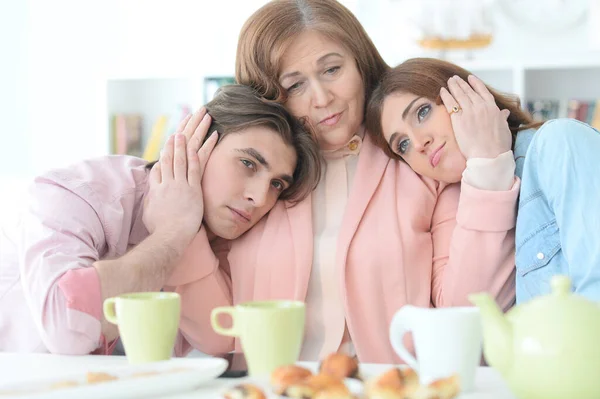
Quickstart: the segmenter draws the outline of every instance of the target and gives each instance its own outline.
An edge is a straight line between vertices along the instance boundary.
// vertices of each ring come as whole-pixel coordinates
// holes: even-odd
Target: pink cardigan
[[[519,182],[517,178],[510,191],[481,191],[465,184],[443,185],[417,175],[405,163],[390,159],[374,145],[367,135],[360,153],[355,177],[338,239],[336,260],[348,328],[359,359],[363,362],[388,363],[400,362],[389,343],[388,332],[391,319],[395,312],[406,304],[428,307],[471,305],[466,298],[469,293],[483,291],[491,292],[505,310],[514,303],[514,232]],[[281,299],[305,300],[313,256],[311,197],[293,207],[281,202],[250,231],[232,243],[227,258],[221,256],[220,268],[224,274],[231,275],[231,287],[223,285],[223,290],[231,289],[234,303],[252,300]],[[211,270],[205,270],[202,274],[215,272],[215,256],[190,247],[185,261],[203,265],[210,258]],[[203,329],[205,335],[199,346],[210,353],[213,346],[222,350],[228,338],[218,336]],[[205,294],[201,305],[194,314],[187,313],[188,317],[206,322],[208,308],[224,303],[207,304]],[[205,278],[189,285],[199,285],[194,291],[200,293],[200,285],[210,283]],[[189,266],[180,270],[193,270]],[[220,299],[228,294],[223,291]]]

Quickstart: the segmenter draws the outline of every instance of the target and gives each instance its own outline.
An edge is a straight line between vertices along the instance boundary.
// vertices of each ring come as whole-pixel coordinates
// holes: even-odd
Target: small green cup
[[[144,292],[126,294],[106,299],[103,305],[104,316],[109,322],[118,325],[120,335],[129,363],[136,364],[167,360],[171,358],[178,330],[180,318],[181,300],[179,294],[171,292]]]
[[[221,307],[213,309],[211,316],[211,323],[214,330],[222,335],[239,337],[248,367],[249,374],[253,376],[268,375],[277,367],[294,363],[298,361],[304,335],[305,317],[305,303],[297,301],[261,301],[244,303],[231,307]],[[218,323],[219,314],[229,314],[233,321],[232,327],[228,329],[224,328]]]

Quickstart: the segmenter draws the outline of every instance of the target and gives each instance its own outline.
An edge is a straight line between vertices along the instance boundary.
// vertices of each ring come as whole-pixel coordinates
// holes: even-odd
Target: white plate
[[[175,358],[167,361],[144,364],[112,367],[99,367],[50,379],[28,381],[10,384],[3,384],[0,388],[0,397],[7,395],[16,395],[20,398],[32,399],[36,398],[53,399],[66,399],[139,398],[170,394],[192,390],[217,377],[227,368],[227,361],[219,358]],[[107,381],[94,384],[87,383],[87,372],[102,372],[118,378],[112,381]],[[73,387],[53,388],[54,384],[71,381],[79,384]],[[158,373],[156,374],[136,376],[137,373]]]
[[[356,379],[349,378],[345,378],[344,382],[346,386],[352,394],[356,397],[361,397],[364,393],[364,382]]]

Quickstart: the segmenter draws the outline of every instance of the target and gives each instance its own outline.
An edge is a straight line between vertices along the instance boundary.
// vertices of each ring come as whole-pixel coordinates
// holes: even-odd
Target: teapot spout
[[[512,346],[513,334],[511,325],[493,298],[488,293],[469,294],[469,299],[473,304],[479,308],[482,320],[483,342],[483,350],[486,361],[503,375],[508,372],[512,364],[513,350]]]

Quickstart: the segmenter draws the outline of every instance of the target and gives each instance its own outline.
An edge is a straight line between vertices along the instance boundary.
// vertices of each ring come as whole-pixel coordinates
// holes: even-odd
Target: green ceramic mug
[[[166,360],[171,359],[179,326],[181,302],[179,294],[171,292],[143,292],[126,294],[106,299],[103,305],[104,315],[109,322],[118,325],[120,336],[129,362],[133,364]]]
[[[218,333],[223,335],[239,337],[248,367],[249,374],[253,376],[270,374],[277,367],[294,363],[298,361],[304,335],[305,317],[305,303],[297,301],[259,301],[242,303],[233,307],[221,307],[213,309],[211,316],[211,323],[214,330]],[[223,327],[219,324],[218,317],[222,314],[229,314],[233,321],[232,327],[228,329]]]

